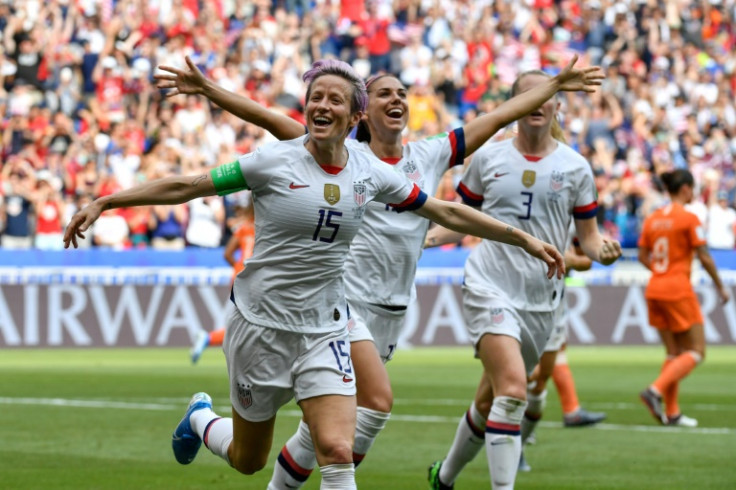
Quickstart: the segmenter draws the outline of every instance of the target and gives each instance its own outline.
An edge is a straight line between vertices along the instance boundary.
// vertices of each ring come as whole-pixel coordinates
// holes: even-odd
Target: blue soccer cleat
[[[209,346],[209,332],[200,329],[190,351],[190,356],[192,364],[196,364],[200,358],[205,349]]]
[[[172,436],[172,447],[176,460],[181,464],[185,465],[191,463],[194,459],[202,443],[202,441],[198,434],[193,431],[190,422],[190,417],[195,411],[207,408],[212,409],[212,402],[211,398],[207,393],[199,392],[194,395],[190,401],[186,413],[177,426]]]

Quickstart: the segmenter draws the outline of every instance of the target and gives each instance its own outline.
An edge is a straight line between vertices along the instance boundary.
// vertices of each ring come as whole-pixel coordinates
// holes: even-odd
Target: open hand
[[[526,245],[523,247],[526,252],[535,257],[545,262],[548,265],[547,278],[550,279],[556,275],[557,279],[563,279],[565,272],[565,265],[563,255],[552,245],[535,238],[530,235]]]
[[[157,82],[157,88],[162,89],[173,89],[166,93],[166,97],[170,97],[181,94],[201,95],[207,81],[203,74],[192,61],[188,55],[185,58],[187,69],[181,69],[165,65],[159,65],[159,69],[169,73],[156,73],[153,77]]]
[[[588,67],[580,69],[575,69],[574,66],[578,59],[576,54],[568,64],[556,77],[559,83],[559,91],[575,91],[594,92],[597,87],[601,85],[602,81],[605,77],[600,67]]]
[[[96,200],[77,212],[72,218],[66,228],[63,239],[64,243],[64,248],[69,248],[70,244],[75,248],[78,248],[77,238],[85,238],[84,232],[98,219],[102,211],[102,207]]]

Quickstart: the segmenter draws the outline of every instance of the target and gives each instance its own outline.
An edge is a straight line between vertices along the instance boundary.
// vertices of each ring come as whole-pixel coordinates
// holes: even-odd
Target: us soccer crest
[[[533,186],[536,180],[536,172],[532,170],[526,170],[523,172],[522,179],[522,184],[526,187],[528,188]]]
[[[409,160],[402,168],[403,171],[408,178],[413,182],[418,182],[421,177],[421,175],[415,163]]]
[[[252,398],[252,393],[249,384],[245,385],[238,383],[238,400],[241,406],[245,409],[249,408],[252,404],[253,399]]]
[[[335,205],[340,199],[340,189],[338,185],[334,184],[324,184],[324,198],[329,205]]]
[[[491,317],[492,323],[497,324],[499,324],[503,322],[504,318],[504,313],[502,308],[492,308],[491,311]]]
[[[564,172],[552,171],[550,179],[550,189],[554,192],[559,192],[563,188],[564,184]]]
[[[361,182],[354,184],[354,201],[357,206],[361,207],[365,205],[366,201],[366,194],[367,190],[365,184]]]

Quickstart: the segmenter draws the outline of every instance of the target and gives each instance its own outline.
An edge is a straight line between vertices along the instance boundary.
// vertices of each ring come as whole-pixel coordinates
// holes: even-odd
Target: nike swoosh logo
[[[344,375],[343,378],[343,382],[345,383],[349,383],[353,381],[354,380],[346,375]]]
[[[291,182],[289,186],[290,189],[299,189],[309,187],[309,185],[302,185],[296,184],[293,182]]]
[[[498,172],[496,173],[495,173],[494,177],[497,178],[507,175],[510,172],[506,172],[500,173],[502,172]]]

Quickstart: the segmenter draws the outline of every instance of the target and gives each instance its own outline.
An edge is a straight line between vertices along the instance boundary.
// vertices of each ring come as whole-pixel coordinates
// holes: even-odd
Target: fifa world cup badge
[[[324,198],[329,205],[335,205],[340,199],[340,189],[338,185],[334,184],[324,184]]]
[[[522,184],[526,187],[528,188],[533,186],[536,180],[536,172],[532,170],[526,170],[523,172],[522,179]]]

